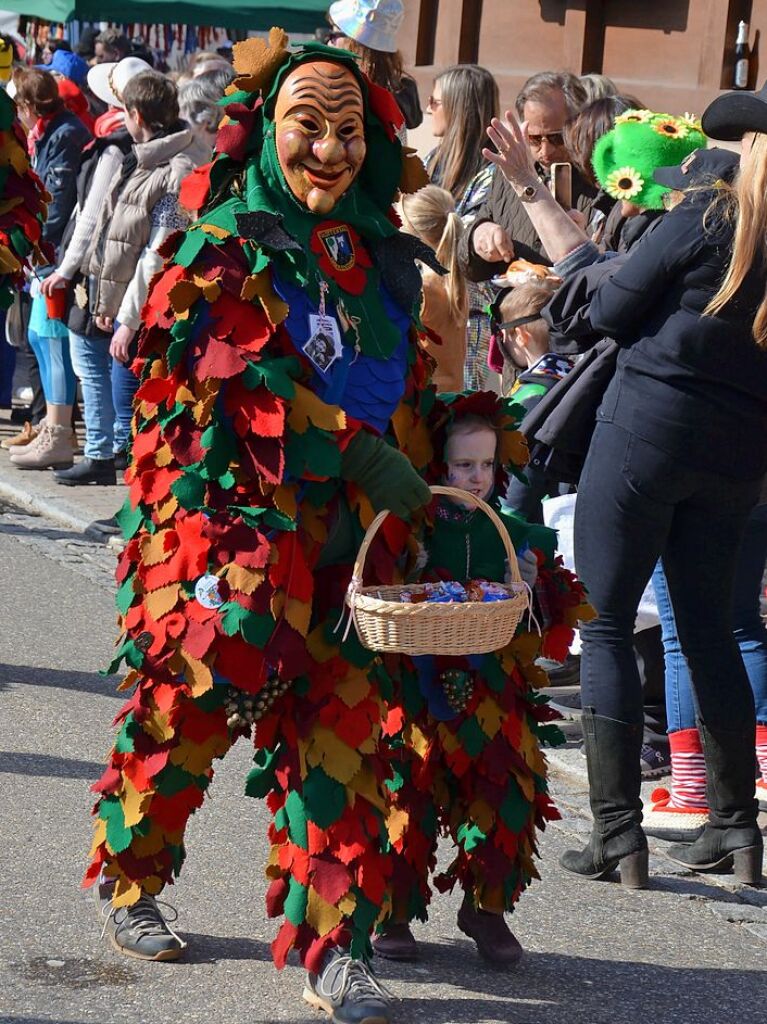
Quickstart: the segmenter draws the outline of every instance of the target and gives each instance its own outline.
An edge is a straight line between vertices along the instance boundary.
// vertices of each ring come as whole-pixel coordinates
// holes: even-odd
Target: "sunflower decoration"
[[[653,111],[646,109],[629,109],[616,117],[615,124],[632,123],[644,123],[648,122],[657,115]]]
[[[617,118],[614,127],[597,141],[592,158],[595,175],[604,190],[616,199],[630,202],[643,209],[663,210],[663,198],[668,189],[653,180],[656,168],[679,165],[691,152],[706,147],[707,139],[691,116],[679,117],[666,113],[643,110],[629,110]]]
[[[688,134],[690,129],[688,125],[679,118],[663,115],[660,117],[654,118],[651,122],[653,129],[660,134],[669,138],[684,139]]]
[[[608,176],[604,185],[605,191],[615,199],[630,201],[640,194],[645,184],[644,178],[634,167],[627,166],[616,169]]]
[[[697,116],[686,111],[685,114],[681,115],[678,119],[682,124],[686,125],[688,129],[699,132],[703,132],[701,121]]]

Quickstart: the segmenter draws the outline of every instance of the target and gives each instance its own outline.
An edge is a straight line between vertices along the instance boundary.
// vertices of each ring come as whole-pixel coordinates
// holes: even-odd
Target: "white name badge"
[[[326,372],[334,362],[342,353],[342,342],[339,324],[334,318],[326,314],[309,314],[309,338],[303,347],[303,351],[313,364],[322,372]]]

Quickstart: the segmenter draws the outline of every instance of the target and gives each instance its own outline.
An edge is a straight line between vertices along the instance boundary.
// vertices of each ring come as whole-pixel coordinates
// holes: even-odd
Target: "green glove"
[[[400,518],[407,519],[413,511],[429,503],[432,497],[430,489],[417,473],[405,456],[382,439],[361,430],[350,442],[341,457],[341,478],[357,483],[366,494],[376,512],[387,509]]]

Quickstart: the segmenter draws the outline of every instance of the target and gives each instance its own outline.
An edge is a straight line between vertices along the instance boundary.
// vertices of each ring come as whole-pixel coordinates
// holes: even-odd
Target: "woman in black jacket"
[[[735,867],[739,879],[752,882],[761,878],[762,838],[756,823],[753,756],[755,725],[753,696],[733,637],[730,613],[732,582],[740,538],[767,466],[767,278],[762,241],[767,231],[767,133],[744,144],[741,171],[733,185],[691,194],[642,239],[623,266],[598,286],[589,313],[594,328],[620,345],[616,374],[606,392],[580,482],[575,531],[576,566],[599,616],[584,627],[581,675],[584,738],[588,760],[594,828],[588,847],[563,855],[563,867],[589,878],[599,878],[620,864],[624,883],[641,887],[647,879],[647,843],[641,828],[639,753],[642,740],[640,684],[630,644],[639,600],[659,556],[663,559],[682,646],[691,671],[709,777],[709,824],[694,845],[671,848],[671,856],[690,867]],[[538,192],[525,156],[523,130],[507,118],[488,132],[499,153],[497,161],[522,195],[538,231],[551,232],[559,255],[589,247],[547,197]],[[751,121],[743,119],[742,106],[718,106],[703,127],[720,132],[728,117],[737,118],[736,137],[753,130],[767,132],[767,94],[747,105]]]

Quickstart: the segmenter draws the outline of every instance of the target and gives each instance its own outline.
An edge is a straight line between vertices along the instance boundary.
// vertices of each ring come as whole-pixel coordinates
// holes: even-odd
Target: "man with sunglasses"
[[[464,237],[459,253],[464,272],[471,281],[484,281],[502,272],[515,256],[538,262],[546,262],[545,250],[522,205],[535,196],[536,188],[530,186],[518,195],[502,174],[496,173],[487,199],[479,211],[471,230]],[[547,188],[552,163],[572,161],[564,142],[563,131],[565,124],[577,114],[586,101],[586,93],[577,76],[567,72],[542,72],[527,80],[517,98],[515,105],[519,118],[527,123],[529,144],[541,181],[540,188]],[[574,208],[587,215],[598,192],[572,167],[572,199]]]

